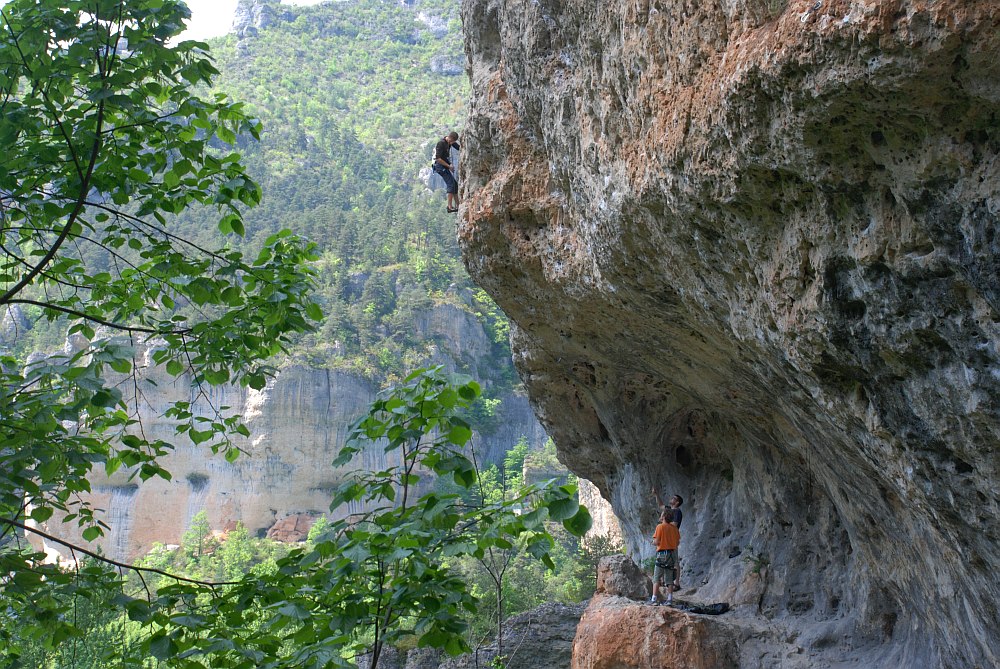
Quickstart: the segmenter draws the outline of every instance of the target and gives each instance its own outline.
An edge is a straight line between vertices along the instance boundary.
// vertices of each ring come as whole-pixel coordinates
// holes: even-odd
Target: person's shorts
[[[673,582],[676,576],[677,553],[674,549],[673,551],[658,551],[655,557],[654,567],[653,582],[662,585],[667,585]]]
[[[457,194],[458,190],[458,186],[457,181],[451,171],[442,165],[435,163],[432,168],[434,172],[440,176],[444,180],[446,187],[446,192],[450,194]]]

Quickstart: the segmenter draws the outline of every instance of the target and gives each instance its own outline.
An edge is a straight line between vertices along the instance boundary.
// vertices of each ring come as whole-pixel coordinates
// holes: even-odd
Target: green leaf
[[[306,315],[311,319],[315,321],[321,321],[323,318],[323,312],[321,308],[316,302],[311,302],[306,305]]]
[[[565,520],[572,517],[577,514],[580,507],[577,501],[572,498],[560,498],[550,501],[547,505],[550,517],[554,520],[559,521]]]
[[[30,515],[32,519],[37,522],[46,522],[53,514],[53,508],[46,506],[39,506],[33,508]]]
[[[175,642],[168,636],[161,632],[150,638],[148,649],[151,655],[159,660],[164,661],[170,660],[177,653],[177,647]]]
[[[593,524],[593,520],[589,512],[586,507],[580,506],[576,514],[569,518],[563,521],[563,525],[573,536],[582,537],[590,530]]]
[[[90,401],[90,404],[95,407],[104,408],[112,408],[117,406],[120,397],[118,393],[114,391],[106,389],[103,389],[95,392]]]
[[[114,371],[124,374],[130,373],[132,369],[132,362],[128,359],[118,359],[111,361],[110,365]]]
[[[215,434],[214,430],[198,430],[191,428],[187,431],[189,437],[194,444],[200,444],[209,441]],[[227,460],[228,458],[228,452],[227,454]]]
[[[472,431],[467,427],[459,425],[455,425],[448,433],[447,438],[449,442],[458,446],[463,446],[472,438]]]

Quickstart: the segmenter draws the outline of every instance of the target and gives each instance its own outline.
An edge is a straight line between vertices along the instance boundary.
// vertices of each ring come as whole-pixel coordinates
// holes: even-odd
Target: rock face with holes
[[[615,510],[632,549],[645,556],[656,517],[649,488],[685,496],[681,551],[684,583],[706,600],[730,601],[737,616],[763,616],[786,631],[815,666],[851,660],[872,666],[985,667],[1000,665],[998,471],[1000,376],[1000,16],[994,0],[714,0],[690,3],[661,0],[467,0],[463,12],[473,96],[463,142],[463,212],[459,232],[469,270],[514,320],[515,359],[541,421],[555,438],[563,462],[596,485]]]

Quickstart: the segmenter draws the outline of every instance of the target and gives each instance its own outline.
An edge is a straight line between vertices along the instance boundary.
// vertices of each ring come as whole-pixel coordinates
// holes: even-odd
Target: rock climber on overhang
[[[434,160],[432,166],[434,173],[441,177],[445,184],[447,195],[447,213],[457,213],[460,202],[458,192],[458,186],[454,161],[452,159],[452,149],[461,150],[458,142],[459,136],[457,132],[452,131],[436,143]]]

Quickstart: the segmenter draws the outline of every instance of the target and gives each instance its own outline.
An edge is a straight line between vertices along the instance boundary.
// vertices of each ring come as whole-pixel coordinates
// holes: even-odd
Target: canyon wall
[[[1000,14],[995,0],[612,0],[466,0],[462,8],[473,97],[463,140],[463,205],[459,233],[468,270],[512,318],[515,363],[565,465],[595,484],[614,508],[633,553],[647,556],[656,513],[649,489],[684,495],[683,578],[704,599],[731,601],[735,616],[759,621],[803,649],[813,666],[988,667],[1000,665],[998,466],[1000,375]]]
[[[135,406],[145,437],[175,443],[176,449],[159,461],[172,475],[170,482],[157,478],[142,482],[125,468],[108,477],[101,469],[92,473],[90,502],[106,512],[103,517],[110,527],[96,543],[111,558],[130,559],[146,553],[154,542],[178,544],[195,514],[204,510],[212,530],[221,531],[243,522],[251,533],[285,539],[302,539],[315,517],[328,513],[332,492],[352,469],[380,470],[390,465],[381,446],[370,447],[345,468],[334,468],[331,464],[347,437],[351,424],[367,410],[379,387],[347,371],[286,364],[261,392],[232,385],[195,388],[186,376],[173,377],[150,363],[150,350],[138,350],[137,365],[142,371],[135,386],[122,384],[130,406]],[[470,373],[490,389],[489,369],[482,375],[478,367],[490,356],[490,339],[474,315],[453,304],[439,304],[417,315],[413,328],[432,345],[427,365],[442,364],[448,370]],[[175,434],[177,422],[163,417],[164,411],[176,401],[189,401],[195,415],[213,417],[213,410],[225,407],[242,414],[251,436],[235,442],[245,453],[233,462]],[[496,461],[523,436],[539,449],[547,438],[523,395],[509,392],[498,397],[502,401],[493,420],[494,429],[476,433],[472,440],[480,461]],[[74,524],[63,524],[55,517],[44,528],[62,538],[86,545]],[[48,545],[46,549],[68,554],[60,545]]]

